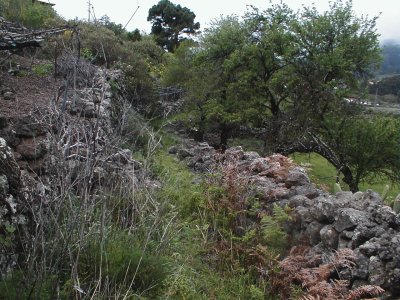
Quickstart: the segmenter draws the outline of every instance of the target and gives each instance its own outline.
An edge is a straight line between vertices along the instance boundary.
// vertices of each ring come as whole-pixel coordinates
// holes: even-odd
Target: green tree
[[[348,166],[352,172],[352,178],[347,182],[352,191],[357,191],[361,181],[372,181],[377,177],[385,178],[394,182],[400,182],[400,121],[398,118],[379,116],[363,116],[356,118],[350,119],[344,128],[345,128],[338,136],[341,140],[341,145],[334,150],[341,160],[344,167]]]
[[[179,45],[182,40],[187,39],[181,35],[196,34],[200,26],[199,22],[193,22],[196,16],[192,11],[185,7],[181,7],[180,5],[176,5],[167,0],[161,0],[158,4],[149,9],[149,12],[147,20],[152,23],[152,33],[155,37],[158,44],[162,47],[172,53]]]
[[[213,130],[217,130],[220,134],[220,144],[227,145],[227,141],[233,130],[245,121],[243,110],[246,110],[245,99],[238,97],[232,85],[236,82],[236,74],[230,71],[229,60],[235,55],[236,51],[242,47],[246,39],[244,28],[236,17],[226,17],[214,22],[200,43],[200,50],[196,57],[197,68],[203,76],[199,77],[204,83],[208,83],[208,88],[203,88],[207,92],[203,94],[202,105],[197,107],[202,109],[209,128]],[[251,109],[250,105],[246,106]]]
[[[188,112],[187,122],[187,126],[196,140],[201,141],[204,139],[204,135],[208,127],[205,111],[205,104],[207,101],[210,93],[209,89],[213,78],[209,73],[207,68],[196,60],[197,54],[195,50],[195,45],[193,41],[188,40],[181,43],[180,47],[173,53],[168,53],[166,56],[166,66],[167,66],[162,78],[162,84],[165,86],[174,86],[185,91],[185,108]],[[202,80],[198,80],[198,78],[202,78]]]
[[[358,115],[363,111],[361,106],[348,103],[346,99],[351,98],[360,98],[364,95],[360,84],[370,73],[371,67],[380,61],[380,51],[377,33],[375,29],[376,19],[358,18],[353,14],[351,1],[345,2],[338,1],[331,3],[330,10],[321,14],[313,7],[309,8],[305,7],[291,25],[294,45],[297,54],[291,57],[291,66],[295,79],[287,83],[290,91],[293,104],[287,111],[280,130],[283,134],[278,149],[287,154],[295,151],[306,152],[316,152],[322,155],[336,167],[344,176],[344,180],[350,187],[351,191],[357,191],[361,176],[347,159],[349,148],[342,142],[345,132],[353,132],[361,129],[357,126],[352,126],[350,120],[361,120]],[[358,153],[364,151],[359,143]],[[387,167],[380,161],[382,168]],[[336,122],[340,127],[334,126]]]
[[[294,12],[285,4],[273,5],[264,12],[260,11],[254,7],[246,13],[245,20],[242,25],[246,33],[247,39],[242,48],[237,50],[233,56],[229,60],[230,72],[235,72],[237,75],[237,83],[234,87],[236,93],[240,94],[240,97],[248,99],[257,112],[264,111],[265,116],[270,115],[277,117],[282,111],[282,107],[285,102],[290,100],[288,92],[286,87],[292,76],[290,67],[291,63],[290,59],[294,56],[293,40],[289,30],[290,25],[295,16]]]
[[[315,152],[326,158],[338,171],[338,175],[342,173],[344,182],[349,185],[350,190],[354,192],[358,191],[360,182],[365,181],[373,182],[377,177],[394,182],[400,182],[400,174],[398,171],[400,167],[400,119],[392,117],[388,117],[377,115],[363,115],[345,118],[335,112],[326,117],[325,126],[316,131],[309,130],[303,136],[303,141],[298,140],[298,144],[292,143],[293,150],[300,152]]]
[[[142,38],[142,34],[141,34],[139,29],[134,29],[136,30],[127,33],[127,36],[128,40],[135,42],[136,41],[140,41]]]
[[[175,53],[170,55],[166,72],[164,76],[164,84],[178,85],[186,90],[186,107],[189,111],[190,123],[195,130],[195,138],[201,141],[206,130],[214,131],[218,131],[220,135],[221,144],[226,144],[231,132],[235,126],[242,122],[241,118],[242,102],[235,98],[234,91],[230,88],[230,84],[234,82],[234,78],[227,68],[225,62],[245,40],[244,30],[236,17],[227,17],[215,21],[209,29],[207,29],[206,34],[201,40],[198,47],[191,43],[184,43]]]
[[[329,160],[344,176],[344,180],[355,192],[358,188],[358,183],[368,172],[359,172],[354,163],[350,163],[350,148],[344,143],[345,133],[355,132],[359,129],[351,120],[367,122],[361,117],[362,107],[348,102],[348,98],[361,98],[364,92],[362,83],[372,70],[371,66],[376,66],[380,60],[380,48],[375,27],[377,18],[356,17],[352,9],[352,1],[335,1],[330,4],[330,10],[320,13],[313,7],[304,7],[301,11],[294,12],[284,4],[273,5],[265,11],[260,11],[254,8],[247,12],[242,21],[234,17],[224,18],[216,22],[205,33],[198,48],[192,50],[193,63],[184,63],[192,71],[185,71],[184,86],[188,94],[197,95],[189,99],[193,104],[190,109],[199,113],[208,130],[219,130],[221,137],[221,143],[225,143],[239,125],[264,127],[267,133],[265,139],[270,151],[278,151],[287,154],[298,151],[303,152],[317,152]],[[194,83],[201,81],[201,93]],[[388,166],[377,160],[383,170]],[[367,168],[377,170],[368,164]],[[178,59],[175,65],[183,62]]]

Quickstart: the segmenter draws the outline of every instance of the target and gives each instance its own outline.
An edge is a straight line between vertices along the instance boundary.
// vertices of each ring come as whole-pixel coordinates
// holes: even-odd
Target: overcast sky
[[[148,12],[149,8],[158,3],[158,0],[90,0],[93,6],[95,16],[99,18],[104,15],[108,15],[113,22],[125,25],[137,9],[137,11],[127,27],[128,31],[136,28],[149,33],[151,26],[147,19]],[[171,2],[188,8],[196,14],[196,21],[200,22],[202,29],[206,28],[211,19],[217,18],[221,15],[228,15],[235,14],[241,16],[246,10],[246,5],[252,5],[263,10],[270,5],[270,0],[171,0]],[[381,35],[381,40],[393,39],[400,40],[400,4],[399,0],[353,0],[353,8],[357,15],[362,15],[377,16],[380,12],[381,14],[377,24],[378,31]],[[88,19],[88,0],[51,0],[49,1],[56,4],[55,8],[57,12],[68,20],[77,17],[80,19]],[[329,6],[329,0],[283,0],[293,9],[301,8],[301,4],[311,5],[313,2],[320,11],[326,10]],[[275,4],[280,0],[272,0]]]

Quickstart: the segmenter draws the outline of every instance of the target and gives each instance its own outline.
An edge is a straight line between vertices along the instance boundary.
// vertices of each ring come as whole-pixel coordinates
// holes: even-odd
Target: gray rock
[[[264,198],[268,198],[270,194],[271,190],[272,190],[278,187],[278,186],[271,178],[259,176],[252,176],[249,178],[249,182],[252,188],[253,192],[263,197]]]
[[[309,198],[301,194],[299,195],[295,195],[290,198],[288,203],[289,207],[294,208],[298,207],[299,206],[303,206],[307,205],[308,207]]]
[[[186,149],[179,149],[178,152],[178,156],[180,159],[184,159],[189,157],[193,157],[194,155],[193,151]]]
[[[5,175],[7,178],[9,188],[9,192],[14,195],[17,193],[20,186],[20,170],[19,166],[15,160],[11,150],[7,145],[4,139],[0,138],[0,175]]]
[[[347,248],[351,249],[352,247],[352,241],[346,238],[341,234],[339,235],[338,248],[339,249]]]
[[[242,160],[244,157],[244,152],[242,147],[240,146],[235,146],[237,147],[233,147],[226,149],[225,154],[226,159],[231,160]]]
[[[329,249],[337,249],[338,244],[339,236],[336,230],[330,225],[326,225],[328,226],[324,226],[320,231],[320,234],[321,240],[324,246]]]
[[[353,193],[352,192],[344,191],[339,191],[341,192],[337,192],[335,196],[336,196],[335,202],[338,207],[352,207],[352,205],[348,205],[351,203],[353,197]]]
[[[361,279],[365,280],[368,279],[369,273],[369,257],[366,256],[362,254],[359,250],[355,250],[354,253],[356,258],[355,262],[356,264],[356,268],[354,268],[353,273],[353,277],[356,279]]]
[[[369,280],[370,284],[374,285],[378,285],[380,286],[384,285],[386,276],[384,271],[385,269],[384,267],[384,263],[376,256],[371,256],[369,260],[369,270],[368,268],[369,274]]]
[[[195,147],[193,150],[195,156],[201,157],[204,161],[213,157],[215,153],[215,149],[207,144],[205,142],[206,146],[202,145],[204,146]]]
[[[10,128],[7,128],[0,131],[0,135],[6,142],[9,147],[14,148],[21,142],[21,138],[17,137],[14,130]]]
[[[389,290],[391,292],[392,296],[399,297],[400,295],[400,264],[399,262],[399,266],[392,271],[392,275],[388,282]],[[399,299],[398,297],[397,299]]]
[[[313,222],[314,218],[311,212],[308,208],[299,206],[301,207],[299,207],[296,208],[296,212],[300,217],[301,221],[302,229],[306,229],[309,223]]]
[[[358,193],[354,194],[351,202],[351,206],[354,208],[367,211],[374,208],[380,206],[378,205],[383,205],[383,203],[378,193],[375,192],[371,190],[368,190],[361,194]]]
[[[33,116],[29,115],[28,115],[19,119],[15,125],[15,135],[18,137],[35,137],[46,134],[46,129],[44,125],[39,123]]]
[[[4,100],[15,100],[16,98],[16,94],[10,91],[7,91],[3,93],[3,96]]]
[[[339,232],[341,232],[344,230],[350,230],[355,228],[358,224],[363,223],[367,220],[368,220],[368,216],[366,212],[361,211],[351,208],[342,208],[344,209],[339,209],[338,214],[335,218],[336,220],[334,224],[335,229]]]
[[[260,156],[257,152],[251,151],[247,151],[243,153],[243,160],[253,161],[254,160],[258,158],[260,158]]]
[[[362,245],[359,246],[359,251],[367,257],[370,257],[376,255],[379,247],[377,244],[372,241],[368,241]]]
[[[308,177],[305,173],[298,170],[292,170],[294,171],[290,171],[286,179],[285,183],[286,187],[291,188],[289,187],[296,186],[302,186],[306,185],[310,183],[310,181]]]
[[[310,244],[315,245],[322,241],[321,240],[320,232],[324,225],[314,221],[315,222],[311,222],[307,227],[305,231],[305,236],[308,237]]]
[[[388,206],[380,206],[372,216],[374,221],[379,224],[387,224],[390,226],[395,226],[396,222],[396,213]]]
[[[179,149],[179,146],[175,145],[173,146],[172,146],[168,149],[168,153],[171,154],[177,154]]]
[[[8,181],[6,176],[4,175],[0,175],[0,199],[2,198],[4,199],[8,193],[9,189]]]
[[[321,191],[317,189],[311,184],[307,184],[305,185],[292,187],[291,189],[291,193],[294,195],[303,195],[307,197],[309,199],[314,199],[319,196],[321,195]]]
[[[270,165],[267,159],[265,158],[257,158],[251,162],[250,168],[252,172],[257,173],[259,173],[267,171],[270,167]]]
[[[315,199],[314,198],[315,203],[312,210],[312,214],[316,220],[324,224],[329,224],[334,222],[336,213],[338,208],[336,203],[329,198],[325,197],[326,196],[322,196]]]
[[[363,244],[374,236],[376,232],[375,228],[370,228],[363,225],[359,225],[354,231],[351,240],[352,238],[352,245],[353,247],[357,247]]]

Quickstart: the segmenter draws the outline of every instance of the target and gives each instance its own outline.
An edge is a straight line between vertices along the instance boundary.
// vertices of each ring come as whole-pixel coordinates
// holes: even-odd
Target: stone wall
[[[31,242],[37,224],[36,215],[38,211],[45,211],[47,206],[53,205],[56,199],[62,199],[62,193],[73,192],[78,193],[81,188],[94,197],[99,190],[123,190],[125,185],[130,186],[136,179],[135,173],[142,166],[131,158],[131,150],[119,148],[118,124],[112,124],[112,115],[119,114],[120,106],[126,100],[112,92],[111,82],[116,83],[121,80],[121,72],[105,70],[98,68],[91,79],[93,85],[89,87],[82,84],[79,89],[65,92],[65,87],[59,88],[62,92],[58,100],[56,94],[46,109],[37,110],[15,117],[0,116],[0,278],[10,272],[16,264],[25,243]]]
[[[197,143],[192,140],[186,140],[184,145],[171,147],[168,151],[186,162],[188,166],[199,172],[214,172],[216,168],[216,156],[219,161],[233,160],[242,176],[247,176],[249,181],[249,195],[254,195],[258,197],[263,205],[260,209],[269,210],[274,203],[283,206],[288,205],[292,210],[292,220],[286,227],[286,231],[289,233],[292,247],[303,245],[311,247],[311,253],[320,254],[324,257],[330,257],[335,250],[349,248],[353,250],[356,257],[356,265],[352,270],[348,269],[342,271],[335,275],[349,281],[353,288],[367,284],[378,285],[386,290],[385,299],[399,299],[400,295],[400,214],[396,214],[389,206],[385,205],[379,195],[371,190],[356,193],[342,192],[333,195],[318,189],[311,183],[304,169],[292,163],[290,159],[281,155],[275,155],[268,157],[260,157],[256,152],[246,152],[240,147],[228,148],[224,154],[218,153],[206,143]]]

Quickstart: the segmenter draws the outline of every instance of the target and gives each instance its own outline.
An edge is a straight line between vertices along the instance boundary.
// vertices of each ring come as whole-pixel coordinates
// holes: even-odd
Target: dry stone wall
[[[269,157],[260,157],[256,152],[246,152],[240,147],[228,148],[224,154],[218,153],[206,143],[197,143],[192,140],[186,140],[183,145],[170,148],[169,152],[175,155],[180,159],[186,161],[188,166],[199,172],[214,172],[216,162],[215,158],[235,161],[238,169],[242,176],[247,176],[249,180],[249,195],[256,195],[264,206],[260,209],[269,210],[274,203],[283,206],[288,205],[292,210],[292,221],[286,225],[285,229],[289,234],[292,247],[305,246],[311,247],[311,253],[325,257],[330,257],[334,251],[345,248],[349,248],[353,250],[356,257],[356,265],[352,270],[348,269],[339,272],[336,276],[349,281],[353,288],[367,284],[378,285],[386,290],[385,299],[399,299],[400,295],[400,214],[396,214],[392,209],[383,202],[379,195],[371,190],[356,193],[346,192],[340,192],[335,195],[330,194],[316,188],[310,181],[305,170],[291,162],[289,158],[279,155],[273,155]]]
[[[24,243],[29,243],[33,237],[32,231],[37,226],[35,216],[39,210],[44,212],[47,206],[54,205],[55,199],[61,199],[63,195],[69,191],[77,192],[81,189],[95,197],[99,190],[117,190],[125,185],[130,186],[136,179],[136,174],[142,165],[131,158],[131,150],[118,148],[118,124],[112,124],[112,116],[118,114],[124,100],[121,95],[113,94],[111,84],[120,82],[122,74],[118,71],[105,70],[98,68],[92,75],[92,85],[78,84],[79,88],[75,90],[65,91],[65,87],[61,86],[61,97],[56,96],[46,109],[38,110],[16,117],[0,116],[0,278],[10,272],[17,263],[19,254],[24,249]]]

